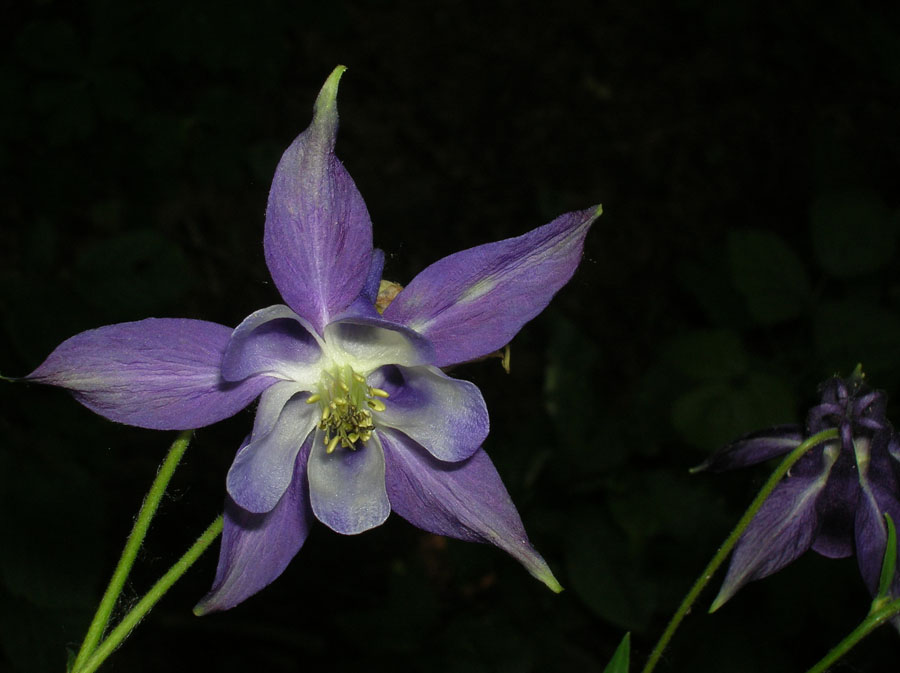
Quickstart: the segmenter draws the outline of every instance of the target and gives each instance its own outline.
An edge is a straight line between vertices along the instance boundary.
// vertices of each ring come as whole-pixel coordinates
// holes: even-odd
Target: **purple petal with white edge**
[[[392,430],[379,428],[376,432],[381,438],[387,464],[386,481],[392,509],[415,526],[432,533],[469,541],[490,543],[509,553],[527,569],[529,573],[555,592],[562,590],[546,562],[531,546],[518,513],[489,457],[481,449],[467,460],[459,463],[440,462],[414,442]]]
[[[391,396],[384,401],[385,410],[377,414],[376,420],[379,426],[387,426],[399,430],[426,449],[438,460],[454,462],[467,459],[480,448],[489,431],[489,416],[484,400],[477,386],[467,381],[453,379],[434,367],[407,368],[393,367],[388,369],[386,381],[372,376],[375,387],[387,390]]]
[[[357,317],[330,323],[325,330],[325,353],[340,365],[349,355],[349,362],[362,371],[369,372],[387,364],[410,366],[430,364],[434,356],[434,351],[428,340],[410,329],[380,318]]]
[[[883,514],[888,513],[896,525],[900,522],[900,503],[898,499],[898,481],[885,449],[888,437],[886,432],[878,435],[871,441],[867,438],[857,438],[854,447],[859,466],[860,494],[856,505],[855,538],[857,559],[861,574],[870,593],[874,596],[878,588],[887,539],[887,529]],[[900,576],[895,575],[893,590],[894,597],[900,595]]]
[[[387,518],[391,509],[385,488],[385,458],[381,445],[374,433],[369,441],[355,450],[339,447],[330,454],[326,453],[322,432],[318,430],[310,452],[307,469],[309,483],[311,507],[317,519],[336,532],[349,535],[360,533],[382,524]]]
[[[247,405],[275,380],[267,377],[254,377],[239,383],[228,383],[221,378],[220,366],[232,329],[218,324],[199,320],[151,318],[139,321],[109,325],[77,334],[60,344],[40,366],[24,379],[65,388],[72,392],[77,400],[93,411],[111,420],[140,427],[163,430],[178,430],[202,427],[232,416]]]
[[[855,515],[860,488],[856,463],[852,453],[842,450],[830,472],[827,484],[817,500],[818,529],[810,549],[827,558],[845,558],[854,554],[854,541]],[[805,462],[813,458],[816,450],[808,454],[792,468],[792,473],[797,473],[797,467],[803,468]],[[840,445],[835,441],[835,447]]]
[[[339,79],[346,68],[339,66],[330,75],[317,98],[312,123],[286,150],[275,172],[268,200],[264,239],[265,259],[274,282],[285,301],[320,333],[333,316],[343,311],[359,294],[366,280],[372,249],[371,221],[364,202],[351,177],[334,153],[338,121],[336,97]]]
[[[311,332],[311,326],[286,305],[276,305],[256,311],[246,318],[234,331],[228,343],[222,362],[222,377],[229,381],[240,381],[257,374],[264,374],[279,378],[286,378],[312,385],[318,378],[318,369],[314,366],[321,357],[322,351],[317,339]]]
[[[691,472],[710,470],[716,472],[749,466],[786,454],[797,447],[804,440],[801,426],[794,424],[775,427],[747,435],[736,441],[715,451],[707,460],[692,469]]]
[[[228,493],[238,506],[250,512],[261,513],[270,511],[278,502],[290,484],[297,454],[305,441],[312,434],[319,417],[319,406],[306,403],[307,395],[291,397],[284,405],[277,421],[269,432],[259,437],[255,436],[239,450],[227,476],[226,483]]]
[[[432,341],[436,351],[435,366],[445,366],[475,359],[505,346],[524,324],[543,310],[557,291],[571,278],[581,258],[584,239],[591,224],[601,213],[598,207],[566,214],[521,236],[479,246],[450,255],[433,264],[417,275],[384,312],[384,317],[412,328]]]
[[[298,454],[290,487],[270,512],[259,514],[250,513],[240,508],[229,498],[226,502],[220,553],[215,577],[211,591],[194,607],[194,613],[199,616],[213,612],[232,608],[274,581],[284,570],[302,546],[307,536],[313,517],[310,507],[307,481],[304,472],[311,441],[311,436]]]
[[[830,470],[837,456],[836,446],[829,450],[824,451],[822,469],[818,476],[794,476],[786,478],[775,488],[760,508],[735,547],[727,574],[719,593],[710,608],[710,612],[717,610],[748,582],[766,577],[792,562],[810,548],[817,526],[816,501],[826,484]]]

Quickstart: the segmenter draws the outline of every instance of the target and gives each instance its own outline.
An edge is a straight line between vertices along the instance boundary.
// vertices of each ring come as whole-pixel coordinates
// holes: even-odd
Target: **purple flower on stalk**
[[[233,607],[277,578],[301,547],[315,518],[339,533],[356,534],[382,524],[392,510],[423,530],[467,540],[489,542],[505,550],[554,591],[561,589],[543,558],[531,547],[518,514],[482,444],[489,432],[488,412],[476,385],[449,377],[439,368],[483,357],[506,345],[523,325],[539,313],[576,270],[588,228],[600,213],[600,207],[566,214],[524,235],[458,252],[431,265],[410,282],[380,314],[375,307],[385,255],[372,247],[371,224],[365,203],[334,151],[338,121],[336,97],[343,66],[330,75],[316,100],[312,124],[286,150],[275,172],[266,213],[264,247],[267,266],[285,303],[255,311],[234,329],[203,320],[149,319],[92,329],[66,340],[26,379],[69,389],[82,404],[113,421],[154,429],[187,429],[208,425],[230,416],[260,397],[252,431],[242,444],[227,475],[227,498],[219,564],[211,591],[194,610],[199,614]]]
[[[711,610],[718,609],[747,582],[765,577],[787,565],[809,549],[829,558],[842,558],[855,554],[863,580],[872,595],[876,596],[888,534],[883,515],[888,513],[896,523],[900,520],[900,445],[885,414],[886,398],[884,392],[871,390],[865,383],[859,367],[848,379],[832,378],[821,386],[821,401],[808,412],[806,431],[797,425],[785,425],[749,435],[717,452],[700,467],[720,471],[754,464],[789,453],[808,437],[831,428],[839,429],[839,438],[813,448],[798,461],[765,501],[735,547],[726,577]],[[895,574],[890,593],[900,597],[900,574]]]

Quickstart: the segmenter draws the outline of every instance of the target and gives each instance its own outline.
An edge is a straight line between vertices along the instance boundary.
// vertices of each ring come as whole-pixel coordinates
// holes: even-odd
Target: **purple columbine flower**
[[[219,562],[212,590],[194,610],[199,614],[232,607],[272,582],[300,549],[315,518],[339,533],[356,534],[382,524],[392,510],[423,530],[467,540],[492,543],[509,553],[555,592],[561,589],[545,561],[530,545],[518,514],[482,444],[489,432],[488,412],[476,385],[449,377],[439,368],[483,357],[506,345],[524,324],[541,312],[577,269],[588,228],[600,213],[599,207],[566,214],[524,235],[458,252],[431,265],[410,282],[380,315],[375,306],[385,255],[372,247],[371,223],[365,203],[334,151],[338,120],[336,97],[343,66],[330,75],[316,100],[312,124],[287,149],[277,167],[269,195],[264,234],[265,260],[284,303],[255,311],[235,329],[201,320],[151,319],[91,329],[65,341],[27,379],[69,389],[82,404],[111,420],[152,429],[187,429],[208,425],[230,416],[260,397],[252,432],[243,442],[227,475],[227,502]]]
[[[726,577],[711,609],[718,609],[746,583],[772,574],[811,549],[828,558],[842,558],[855,554],[863,580],[873,597],[877,592],[888,532],[882,514],[887,513],[900,525],[900,446],[885,413],[886,399],[884,392],[869,389],[859,368],[848,379],[832,378],[821,386],[821,401],[808,412],[806,433],[799,425],[786,425],[749,435],[717,452],[700,467],[719,471],[755,464],[790,452],[805,439],[824,430],[838,428],[840,438],[824,443],[807,452],[791,469],[766,500],[736,545]],[[900,597],[900,577],[898,573],[892,584],[891,595]]]

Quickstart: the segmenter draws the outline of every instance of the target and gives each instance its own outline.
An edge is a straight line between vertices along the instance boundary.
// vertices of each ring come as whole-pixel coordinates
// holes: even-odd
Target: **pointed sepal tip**
[[[331,138],[332,142],[337,130],[337,96],[340,80],[343,74],[347,70],[346,66],[338,65],[331,73],[322,87],[316,99],[314,107],[313,128],[320,128],[325,132],[326,136]]]

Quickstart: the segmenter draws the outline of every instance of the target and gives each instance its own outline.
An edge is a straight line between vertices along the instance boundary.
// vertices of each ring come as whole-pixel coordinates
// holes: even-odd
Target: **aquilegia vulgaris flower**
[[[113,421],[154,429],[185,429],[205,426],[230,416],[260,397],[252,431],[242,444],[227,476],[227,498],[220,558],[212,590],[195,609],[199,613],[230,608],[276,579],[300,549],[315,518],[339,533],[355,534],[382,524],[392,510],[423,530],[467,540],[489,542],[507,551],[550,588],[560,590],[548,566],[528,542],[521,520],[482,444],[488,433],[488,414],[480,391],[473,384],[446,376],[440,368],[482,357],[506,345],[526,321],[537,315],[573,274],[581,257],[584,238],[600,208],[569,213],[521,236],[461,251],[434,263],[411,281],[381,314],[374,308],[385,256],[373,248],[371,224],[365,203],[334,151],[338,120],[336,94],[343,67],[336,68],[316,99],[312,124],[287,148],[276,170],[266,210],[264,245],[266,264],[285,303],[255,311],[235,329],[205,321],[182,319],[149,319],[82,332],[61,344],[27,379],[69,389],[82,404]]]
[[[786,425],[749,435],[717,452],[701,467],[719,471],[750,465],[788,453],[809,437],[832,427],[839,430],[839,438],[814,447],[800,459],[762,505],[735,548],[726,578],[712,608],[719,608],[747,582],[765,577],[787,565],[809,549],[829,558],[849,557],[855,553],[863,580],[872,595],[877,592],[887,538],[884,512],[900,525],[900,448],[892,426],[885,415],[886,398],[883,392],[869,389],[859,368],[848,379],[832,378],[821,386],[821,401],[808,412],[806,433],[800,426]],[[900,597],[900,575],[895,575],[889,594]]]

